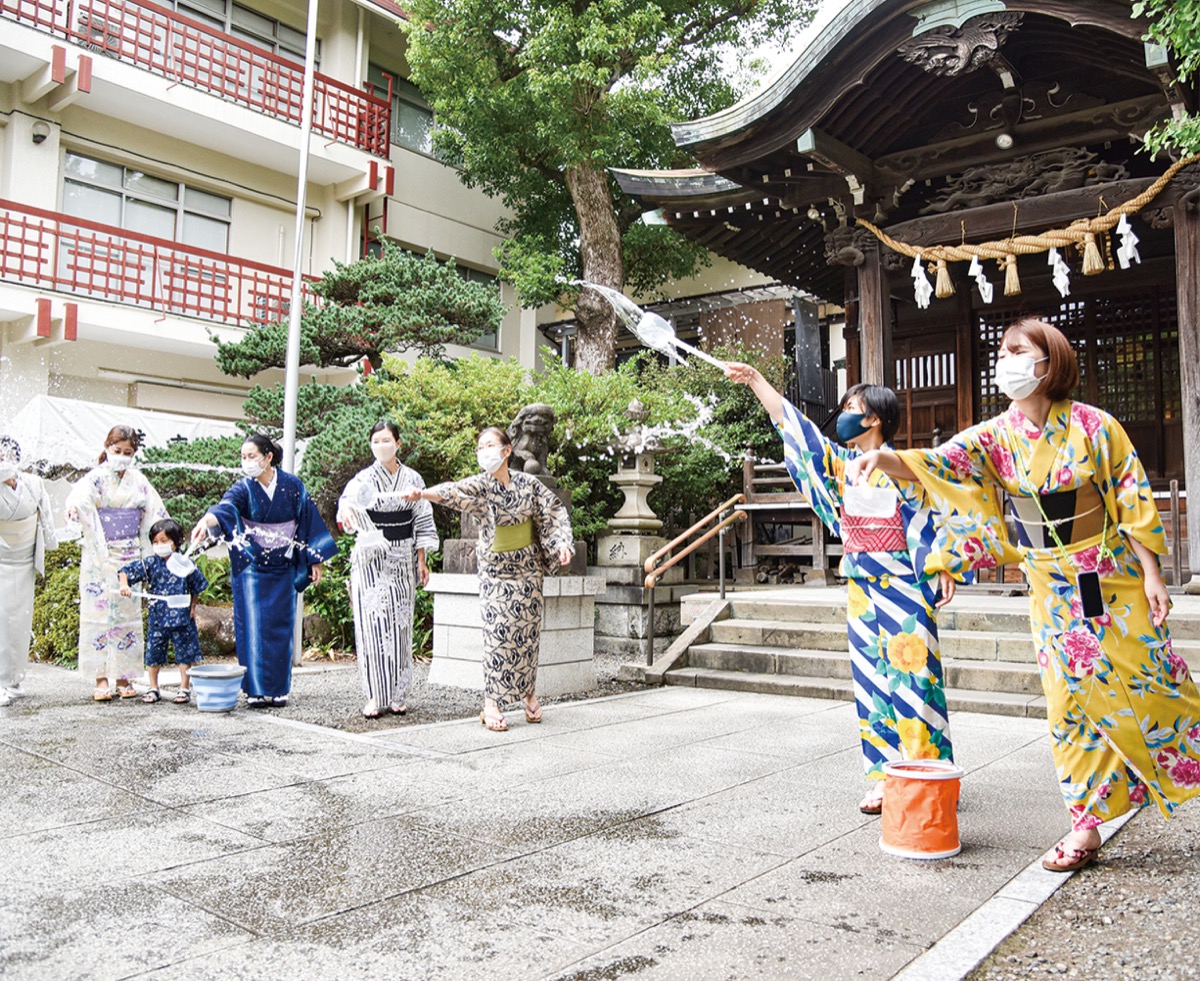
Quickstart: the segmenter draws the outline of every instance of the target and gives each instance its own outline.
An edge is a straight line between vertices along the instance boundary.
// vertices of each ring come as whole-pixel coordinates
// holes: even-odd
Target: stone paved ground
[[[852,705],[837,702],[689,689],[659,689],[552,707],[539,727],[510,714],[511,732],[490,734],[474,719],[361,734],[313,726],[283,712],[211,714],[169,705],[92,704],[75,675],[36,665],[27,681],[35,697],[6,709],[0,721],[0,762],[7,781],[0,807],[5,876],[0,895],[0,974],[7,978],[473,978],[511,976],[587,981],[603,978],[883,978],[954,946],[944,939],[980,909],[1029,912],[1052,874],[1028,870],[1063,824],[1042,722],[979,715],[954,715],[955,749],[968,770],[960,819],[965,850],[953,860],[924,863],[893,859],[878,850],[879,822],[855,810],[862,789]],[[911,968],[922,981],[942,976],[923,960]],[[314,676],[296,682],[297,706]]]

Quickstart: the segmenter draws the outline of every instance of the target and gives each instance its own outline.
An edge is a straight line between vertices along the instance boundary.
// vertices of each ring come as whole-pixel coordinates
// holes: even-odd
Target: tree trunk
[[[568,169],[566,179],[579,220],[582,279],[620,291],[624,281],[621,241],[607,175],[603,169],[587,163]],[[593,291],[584,290],[576,309],[578,329],[575,366],[596,375],[612,370],[615,362],[616,317],[609,303]]]

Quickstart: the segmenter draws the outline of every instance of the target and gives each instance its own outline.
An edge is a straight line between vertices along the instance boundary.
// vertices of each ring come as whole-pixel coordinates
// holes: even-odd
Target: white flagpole
[[[285,368],[285,393],[282,449],[283,453],[283,469],[295,474],[297,410],[302,309],[303,305],[302,275],[304,254],[307,181],[314,96],[314,72],[316,49],[318,0],[309,0],[307,15],[307,29],[302,98],[293,266]],[[293,665],[300,665],[302,657],[303,594],[298,596],[293,645]]]

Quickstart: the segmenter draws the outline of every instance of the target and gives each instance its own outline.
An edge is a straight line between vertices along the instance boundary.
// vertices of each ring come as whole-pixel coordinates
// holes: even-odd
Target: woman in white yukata
[[[44,552],[58,547],[48,496],[41,478],[18,470],[21,460],[21,448],[16,439],[0,435],[0,707],[26,694],[21,685],[27,669],[34,598],[35,574],[44,574]]]
[[[83,677],[95,677],[94,701],[111,701],[113,681],[121,699],[138,697],[132,680],[142,674],[144,645],[141,599],[119,596],[119,568],[149,554],[149,527],[169,515],[158,493],[140,471],[131,466],[141,438],[133,428],[117,425],[107,434],[98,465],[75,484],[67,498],[67,520],[80,522],[82,533],[82,554],[80,570],[80,631],[78,669]]]
[[[484,650],[484,707],[479,720],[494,732],[508,729],[501,706],[520,698],[527,723],[542,722],[542,708],[535,693],[543,609],[543,575],[571,562],[575,547],[565,505],[534,476],[508,469],[512,441],[503,428],[488,427],[479,434],[476,459],[484,473],[424,490],[413,487],[401,495],[408,501],[427,500],[469,513],[479,520],[478,559]]]
[[[358,532],[351,558],[350,595],[354,612],[356,651],[365,702],[362,713],[365,718],[378,718],[385,707],[397,716],[406,714],[406,696],[412,680],[413,617],[417,582],[423,587],[428,584],[427,552],[435,550],[439,543],[430,503],[403,501],[401,493],[410,488],[425,488],[422,476],[398,461],[399,429],[393,422],[381,420],[371,429],[370,445],[377,462],[352,477],[339,500],[337,521],[345,530]]]

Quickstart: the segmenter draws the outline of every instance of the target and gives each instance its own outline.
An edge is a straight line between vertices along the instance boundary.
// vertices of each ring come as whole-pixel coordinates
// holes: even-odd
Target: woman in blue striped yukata
[[[884,763],[904,759],[952,759],[936,618],[938,609],[952,599],[957,584],[950,570],[957,567],[927,496],[917,483],[894,483],[877,470],[867,486],[847,488],[843,475],[846,463],[864,451],[886,446],[898,427],[900,415],[896,394],[886,387],[866,384],[852,386],[843,398],[836,428],[843,447],[826,438],[812,421],[777,392],[753,366],[730,361],[724,372],[732,381],[748,385],[763,404],[783,441],[785,463],[794,483],[832,534],[842,538],[844,551],[840,574],[848,579],[849,648],[865,775],[871,784],[859,807],[863,813],[878,814],[882,810]]]

